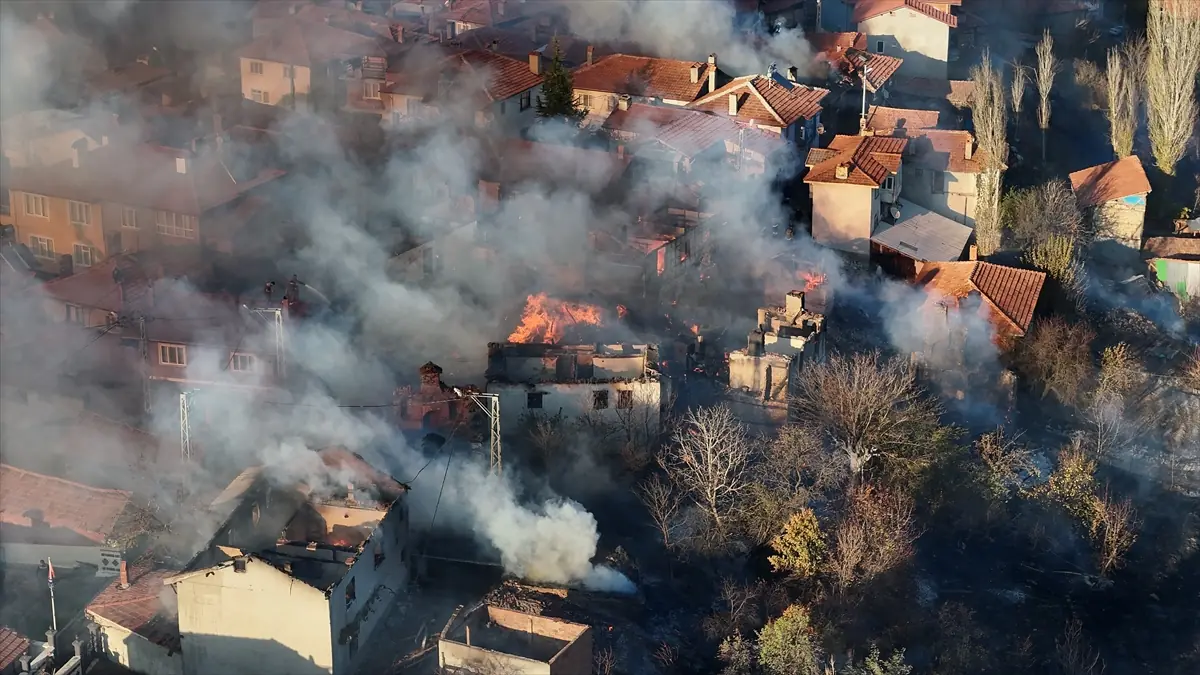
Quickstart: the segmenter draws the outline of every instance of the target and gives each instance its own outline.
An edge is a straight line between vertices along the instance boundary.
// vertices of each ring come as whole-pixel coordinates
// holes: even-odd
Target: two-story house
[[[717,91],[730,78],[718,69],[716,54],[710,54],[706,63],[624,54],[614,54],[590,59],[573,73],[573,84],[578,103],[595,123],[602,123],[609,113],[616,108],[621,96],[629,96],[632,102],[685,106],[695,101],[703,94]]]
[[[817,139],[823,100],[829,95],[829,90],[797,83],[795,68],[788,68],[785,74],[774,70],[765,75],[752,75],[735,78],[724,86],[700,97],[689,105],[690,108],[727,116],[741,125],[779,134],[783,139],[799,147],[810,147]]]
[[[265,166],[257,158],[241,155],[217,142],[197,151],[144,144],[112,143],[89,150],[90,140],[82,137],[75,143],[70,159],[53,165],[40,164],[11,169],[8,179],[15,241],[27,244],[43,269],[70,274],[76,267],[90,267],[105,258],[126,251],[137,251],[160,245],[210,243],[218,247],[222,243],[214,240],[232,211],[238,209],[248,196],[285,173]]]
[[[349,674],[361,666],[363,650],[408,582],[411,560],[405,486],[374,468],[360,456],[339,447],[296,458],[288,467],[252,467],[238,476],[210,507],[212,517],[222,523],[208,546],[179,573],[163,580],[175,592],[184,675],[245,672],[248,667],[263,675]]]
[[[527,61],[520,61],[489,50],[470,50],[456,53],[426,68],[412,68],[388,74],[380,93],[385,125],[400,126],[411,120],[444,118],[447,113],[472,114],[476,126],[493,128],[505,132],[515,132],[526,128],[536,120],[535,102],[540,94],[544,61],[541,52],[530,52]]]
[[[897,200],[901,191],[902,154],[909,140],[901,138],[870,136],[838,136],[834,137],[827,148],[811,149],[806,160],[808,171],[803,181],[810,186],[813,205],[812,233],[814,240],[830,247],[864,257],[870,255],[870,239],[888,206]]]
[[[923,0],[859,0],[854,4],[852,18],[857,31],[866,35],[869,51],[903,58],[899,71],[901,75],[947,80],[951,45],[950,29],[957,27],[957,17],[950,13],[950,6],[957,2],[927,2]]]
[[[904,151],[904,199],[969,227],[974,228],[977,199],[977,180],[983,169],[982,156],[974,137],[969,131],[937,129],[941,115],[938,111],[880,107],[872,106],[868,114],[865,128],[871,133],[910,139]]]

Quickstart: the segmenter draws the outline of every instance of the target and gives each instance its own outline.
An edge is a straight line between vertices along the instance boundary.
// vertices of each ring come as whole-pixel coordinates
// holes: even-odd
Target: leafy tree
[[[857,664],[850,664],[842,671],[841,675],[910,675],[913,668],[905,663],[903,650],[894,651],[887,659],[883,658],[877,646],[872,645],[870,653],[865,660]]]
[[[574,93],[572,75],[563,62],[561,48],[556,38],[553,44],[554,51],[552,60],[543,75],[542,93],[536,98],[536,109],[538,116],[546,118],[563,118],[576,123],[580,122],[586,114],[586,110],[580,107],[579,102]]]
[[[825,542],[815,514],[812,509],[806,508],[792,515],[784,525],[783,531],[770,542],[771,548],[778,553],[767,558],[775,571],[789,573],[800,578],[812,577],[818,572],[820,562],[825,552]]]
[[[1058,456],[1058,465],[1050,475],[1047,482],[1039,488],[1038,494],[1044,499],[1058,506],[1083,524],[1088,525],[1093,521],[1095,502],[1095,473],[1098,465],[1087,454],[1080,441],[1076,439],[1061,449]]]
[[[723,664],[721,675],[753,675],[755,661],[753,645],[739,634],[735,634],[725,638],[721,643],[718,650],[718,656]]]
[[[767,675],[818,675],[820,671],[820,656],[818,648],[812,643],[812,630],[808,612],[803,606],[795,604],[788,607],[781,616],[769,622],[757,633],[757,649],[760,668]]]

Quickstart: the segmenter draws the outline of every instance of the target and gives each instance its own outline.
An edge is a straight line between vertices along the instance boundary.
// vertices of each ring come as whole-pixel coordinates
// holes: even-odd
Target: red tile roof
[[[263,167],[252,177],[238,181],[232,177],[226,157],[213,148],[200,154],[139,143],[101,146],[82,155],[80,169],[73,168],[70,161],[51,166],[35,166],[12,170],[8,183],[9,189],[93,203],[105,202],[153,209],[188,215],[200,215],[212,208],[228,203],[244,193],[284,175],[283,171]],[[186,173],[178,173],[177,158],[187,159]]]
[[[1139,158],[1135,154],[1116,161],[1087,168],[1070,174],[1070,181],[1080,207],[1085,208],[1098,205],[1113,200],[1151,192],[1151,186]]]
[[[1200,261],[1200,237],[1187,236],[1183,237],[1152,237],[1148,238],[1143,246],[1143,257],[1150,258],[1162,258]]]
[[[948,300],[960,300],[977,292],[984,301],[980,310],[993,326],[998,340],[1024,336],[1030,326],[1046,277],[1045,273],[1020,269],[983,262],[938,262],[924,264],[917,281],[934,294],[929,302],[944,303]]]
[[[824,61],[844,77],[856,80],[860,78],[860,73],[866,68],[866,78],[869,91],[875,91],[881,88],[892,78],[904,61],[900,58],[866,51],[866,34],[854,32],[842,33],[818,33],[808,36],[818,62]]]
[[[911,135],[902,133],[906,131],[937,128],[940,115],[939,111],[885,107],[881,106],[871,106],[868,111],[866,127],[880,134],[893,135]]]
[[[853,22],[861,22],[888,12],[904,8],[910,9],[917,13],[945,24],[950,27],[957,27],[957,18],[951,14],[942,11],[930,4],[919,0],[860,0],[854,5]]]
[[[957,173],[981,173],[983,169],[983,152],[977,145],[972,134],[968,131],[928,129],[918,131],[911,135],[906,158],[911,158],[914,164],[922,167]]]
[[[30,639],[5,626],[0,626],[0,672],[18,661],[23,656],[27,653],[31,643]]]
[[[129,588],[120,589],[120,577],[114,578],[108,586],[87,605],[86,612],[92,616],[102,618],[145,638],[153,643],[167,648],[170,653],[179,653],[181,644],[178,622],[173,610],[164,604],[164,593],[173,596],[174,590],[163,585],[165,579],[177,574],[179,570],[157,565],[153,559],[144,558],[128,566]]]
[[[784,128],[802,119],[811,119],[822,111],[821,101],[829,94],[829,90],[804,85],[789,81],[781,75],[776,74],[772,77],[753,75],[736,78],[715,92],[704,95],[688,107],[728,116],[730,95],[737,96],[737,120],[766,126]]]
[[[707,86],[709,69],[713,67],[706,62],[696,62],[623,54],[615,54],[593,60],[593,65],[584,65],[573,73],[573,83],[576,90],[593,91],[689,102],[696,100]],[[697,66],[699,74],[695,83],[691,81],[692,66]]]
[[[5,464],[0,464],[0,522],[27,527],[31,526],[31,521],[41,520],[50,528],[65,528],[97,543],[103,543],[114,530],[130,503],[131,495],[128,491],[101,489],[46,475],[30,472]]]
[[[505,100],[537,86],[542,82],[542,76],[534,74],[530,69],[528,61],[520,61],[494,52],[483,50],[471,50],[456,55],[450,58],[463,64],[464,68],[484,78],[484,89],[489,98],[493,101]]]
[[[785,142],[779,134],[744,128],[728,117],[697,110],[634,103],[626,110],[618,109],[612,112],[604,123],[603,128],[632,134],[657,141],[686,156],[692,157],[720,143],[730,142],[735,145],[744,132],[747,148],[766,154],[785,147]]]
[[[808,183],[831,183],[881,187],[887,177],[899,171],[902,153],[908,143],[907,139],[890,137],[850,136],[839,135],[834,137],[828,147],[811,151],[806,162],[810,169],[804,180]],[[846,164],[849,176],[845,179],[837,178],[837,167]]]

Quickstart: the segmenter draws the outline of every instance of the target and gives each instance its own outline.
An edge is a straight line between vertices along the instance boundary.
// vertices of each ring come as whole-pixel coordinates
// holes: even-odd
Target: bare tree
[[[921,533],[916,522],[913,499],[902,493],[867,486],[855,489],[849,497],[849,508],[834,533],[834,549],[829,562],[829,568],[837,584],[843,589],[854,583],[871,579],[892,569],[910,559],[913,553],[913,544]]]
[[[1035,72],[1035,82],[1039,97],[1038,122],[1043,134],[1043,162],[1045,158],[1045,135],[1050,126],[1051,116],[1051,110],[1050,97],[1055,78],[1060,69],[1060,65],[1053,51],[1054,40],[1047,28],[1035,49],[1037,60]]]
[[[637,494],[645,507],[661,537],[664,546],[670,548],[675,545],[680,527],[680,509],[682,505],[682,496],[671,483],[656,475],[643,482],[637,489]]]
[[[1094,366],[1090,350],[1094,334],[1086,325],[1068,322],[1060,318],[1053,317],[1039,321],[1034,327],[1030,335],[1023,339],[1018,352],[1018,358],[1023,370],[1043,385],[1043,397],[1053,392],[1062,403],[1069,405],[1077,404],[1087,391],[1094,375]]]
[[[1004,89],[1000,73],[993,67],[989,52],[985,51],[981,63],[972,69],[972,78],[974,85],[971,101],[972,116],[982,156],[983,170],[977,182],[978,198],[976,210],[976,235],[979,254],[985,256],[993,255],[1001,246],[1001,224],[1000,203],[1004,171],[1007,167],[1008,152],[1007,129],[1007,108],[1004,98]]]
[[[802,423],[828,440],[832,446],[846,453],[849,459],[851,473],[860,476],[872,458],[899,459],[909,463],[922,463],[932,449],[930,439],[938,424],[940,409],[935,401],[922,390],[916,379],[916,371],[908,360],[884,357],[877,353],[849,355],[834,355],[825,363],[809,367],[795,387],[795,409]]]
[[[685,493],[708,515],[720,535],[725,533],[728,520],[737,513],[752,484],[749,471],[756,448],[744,428],[727,407],[719,407],[689,410],[682,419],[672,439],[659,461],[677,487]]]
[[[1112,48],[1108,53],[1106,76],[1108,95],[1107,117],[1110,125],[1110,141],[1117,158],[1123,158],[1132,154],[1137,120],[1136,112],[1137,98],[1134,66],[1128,62],[1124,49]]]
[[[1078,58],[1073,60],[1073,77],[1076,93],[1082,93],[1089,109],[1093,110],[1108,109],[1110,94],[1106,74],[1101,72],[1100,68],[1094,61]]]
[[[1064,675],[1102,675],[1106,668],[1098,653],[1090,644],[1084,635],[1081,622],[1076,619],[1068,620],[1062,639],[1056,641],[1057,660]]]
[[[1029,75],[1029,69],[1018,60],[1012,63],[1012,78],[1010,82],[1010,101],[1014,117],[1019,118],[1023,108],[1023,102],[1028,85]]]
[[[1196,90],[1196,74],[1200,68],[1200,3],[1160,0],[1152,0],[1149,6],[1147,25],[1146,107],[1151,146],[1158,168],[1165,174],[1174,175],[1176,166],[1185,153],[1195,127],[1197,115]]]
[[[609,646],[595,651],[593,659],[593,672],[597,675],[611,675],[615,672],[617,661],[616,657],[613,651]]]
[[[1121,565],[1125,554],[1136,541],[1140,524],[1130,499],[1116,500],[1106,490],[1095,497],[1094,518],[1090,530],[1094,545],[1097,567],[1101,576],[1106,576]]]
[[[1078,207],[1076,198],[1069,184],[1064,179],[1052,179],[1038,186],[1014,191],[1004,198],[1004,219],[1018,245],[1027,250],[1053,236],[1066,237],[1073,246],[1085,243],[1091,236],[1087,222]]]

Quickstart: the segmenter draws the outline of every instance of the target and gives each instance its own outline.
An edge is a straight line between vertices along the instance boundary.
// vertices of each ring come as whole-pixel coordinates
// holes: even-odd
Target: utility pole
[[[500,410],[499,395],[490,393],[466,393],[457,387],[453,389],[457,396],[469,398],[478,406],[489,419],[489,469],[492,474],[502,475],[502,448],[500,422]]]
[[[184,463],[190,463],[192,458],[192,450],[190,434],[190,413],[193,391],[185,390],[180,393],[179,411],[180,417],[180,425],[181,455]]]
[[[860,135],[866,135],[867,105],[867,74],[871,69],[865,65],[860,72],[860,77],[862,81],[862,105],[860,117]]]
[[[139,334],[139,349],[142,366],[142,381],[143,409],[145,413],[149,413],[151,409],[150,384],[150,370],[148,344],[148,338],[146,328],[146,321],[145,316],[139,314],[138,318]]]
[[[246,308],[251,313],[261,318],[271,330],[275,356],[275,373],[281,382],[286,375],[286,360],[285,356],[286,346],[286,339],[284,324],[283,310],[279,308]]]

